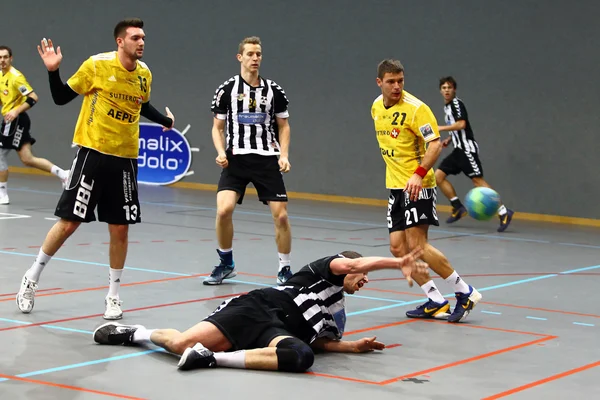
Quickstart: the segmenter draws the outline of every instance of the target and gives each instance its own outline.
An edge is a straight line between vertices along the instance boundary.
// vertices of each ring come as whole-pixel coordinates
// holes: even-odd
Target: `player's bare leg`
[[[282,284],[286,281],[293,275],[291,271],[291,262],[290,258],[292,237],[291,236],[291,230],[287,210],[287,202],[280,202],[270,201],[269,205],[274,222],[275,234],[275,239],[278,251],[279,265],[277,280],[278,284]]]
[[[46,172],[51,173],[56,176],[60,179],[64,186],[69,175],[68,171],[66,171],[55,165],[47,159],[34,156],[32,152],[30,143],[25,143],[17,153],[18,153],[20,159],[23,164],[29,167],[32,167]]]
[[[183,370],[199,368],[224,367],[263,370],[279,370],[293,372],[303,372],[311,366],[314,360],[314,355],[310,347],[298,339],[288,336],[278,336],[269,343],[268,347],[231,352],[232,344],[215,325],[207,321],[203,321],[184,332],[180,332],[174,329],[148,329],[140,325],[124,325],[113,322],[107,323],[97,328],[94,333],[94,341],[99,344],[114,345],[157,345],[174,354],[181,355],[178,367]]]
[[[30,313],[34,307],[35,295],[40,277],[44,269],[50,260],[56,253],[64,243],[76,230],[79,226],[81,222],[69,221],[61,218],[49,231],[35,260],[32,265],[26,272],[22,279],[20,288],[16,298],[16,302],[19,309],[24,313]]]
[[[236,276],[235,265],[233,258],[233,254],[232,243],[234,234],[233,215],[240,194],[231,190],[222,190],[217,193],[217,207],[215,227],[219,247],[217,250],[220,260],[219,265],[215,266],[211,274],[202,282],[206,285],[220,285],[224,279],[232,278]]]
[[[429,225],[421,225],[407,229],[405,233],[409,251],[419,247],[423,248],[424,252],[421,258],[429,265],[431,269],[449,284],[453,289],[456,294],[457,304],[453,312],[448,318],[448,322],[458,322],[463,320],[474,306],[481,299],[481,295],[475,289],[464,282],[463,280],[453,268],[445,255],[429,243],[427,239]],[[415,318],[441,318],[446,317],[450,309],[449,303],[441,294],[432,279],[424,283],[420,276],[414,279],[421,287],[428,297],[429,301],[416,309],[407,312],[407,316]]]
[[[123,314],[120,307],[121,303],[119,296],[119,290],[121,283],[121,279],[128,249],[128,237],[129,225],[123,225],[109,224],[108,227],[110,239],[109,252],[109,290],[105,299],[106,310],[103,317],[110,320],[121,319]]]

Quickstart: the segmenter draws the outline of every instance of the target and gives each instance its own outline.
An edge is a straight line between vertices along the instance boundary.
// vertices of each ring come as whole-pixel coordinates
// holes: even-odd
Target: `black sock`
[[[463,206],[459,198],[457,196],[455,199],[451,200],[451,204],[453,208],[454,209],[458,209]]]

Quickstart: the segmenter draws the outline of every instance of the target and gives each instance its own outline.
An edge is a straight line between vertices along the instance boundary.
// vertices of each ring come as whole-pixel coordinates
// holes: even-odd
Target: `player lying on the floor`
[[[341,341],[346,321],[344,292],[352,295],[368,282],[367,272],[384,269],[401,270],[412,287],[412,276],[428,274],[428,265],[416,259],[423,253],[420,248],[401,258],[383,257],[362,257],[359,253],[348,251],[316,260],[302,268],[281,286],[253,290],[246,294],[226,300],[211,314],[195,326],[182,333],[174,329],[161,329],[151,330],[139,325],[124,325],[112,322],[99,326],[93,334],[96,343],[115,345],[154,344],[180,356],[178,367],[183,370],[206,367],[224,367],[295,372],[304,372],[312,366],[314,359],[313,349],[335,352],[353,352],[358,353],[384,349],[385,345],[374,337],[351,341]]]

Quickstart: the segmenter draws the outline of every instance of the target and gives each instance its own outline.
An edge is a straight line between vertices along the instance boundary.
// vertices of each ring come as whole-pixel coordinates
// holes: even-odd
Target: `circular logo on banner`
[[[157,185],[168,185],[178,181],[188,174],[192,159],[192,151],[198,149],[192,149],[189,143],[183,134],[174,128],[170,130],[163,132],[163,127],[157,124],[140,122],[139,129],[138,182],[142,184]]]

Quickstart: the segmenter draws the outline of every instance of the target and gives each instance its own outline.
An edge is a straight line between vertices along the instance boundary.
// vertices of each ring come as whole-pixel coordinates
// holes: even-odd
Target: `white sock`
[[[232,252],[232,248],[224,249],[219,248],[219,252],[220,250],[223,254],[224,253]]]
[[[215,361],[216,359],[217,366],[222,367],[236,368],[245,369],[245,350],[241,350],[233,352],[222,352],[214,353]]]
[[[123,269],[114,269],[110,268],[109,271],[109,289],[108,296],[113,297],[118,297],[118,291],[120,287],[122,272],[123,274]]]
[[[455,270],[449,277],[444,280],[453,288],[453,289],[455,293],[458,292],[462,293],[467,294],[470,292],[469,285],[467,285],[464,281],[458,274]]]
[[[506,208],[503,204],[499,207],[498,211],[498,215],[502,216],[506,214],[507,213],[507,209]]]
[[[43,270],[52,257],[44,253],[42,249],[40,249],[38,255],[29,270],[25,274],[27,278],[33,281],[38,282],[41,274]]]
[[[429,281],[423,285],[421,287],[425,293],[428,297],[428,298],[437,303],[443,304],[446,301],[437,288],[433,280],[431,280]]]
[[[291,265],[290,256],[290,254],[278,253],[279,259],[279,270],[280,270],[284,267],[289,266]]]
[[[0,197],[6,196],[7,194],[7,182],[0,182]]]
[[[151,338],[150,340],[151,334],[156,330],[154,329],[148,329],[140,325],[133,335],[132,341],[135,343],[143,344],[147,344],[152,343]]]
[[[60,179],[64,179],[68,177],[68,172],[55,165],[53,165],[51,169],[51,173],[56,176]]]
[[[460,199],[456,196],[450,199],[451,202]]]

